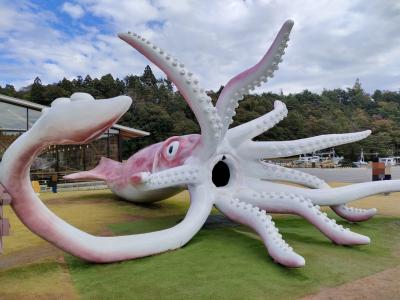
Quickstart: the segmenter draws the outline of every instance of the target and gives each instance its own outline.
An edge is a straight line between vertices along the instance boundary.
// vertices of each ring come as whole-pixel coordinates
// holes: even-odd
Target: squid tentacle
[[[169,169],[168,169],[154,173],[142,173],[142,179],[143,189],[147,189],[151,190],[182,185],[191,185],[199,183],[202,178],[202,173],[199,167],[188,165],[183,165]]]
[[[8,148],[3,157],[0,169],[0,181],[12,199],[11,206],[18,217],[30,230],[61,249],[85,260],[102,263],[126,260],[151,255],[178,248],[189,241],[203,225],[211,211],[214,199],[210,199],[210,189],[208,185],[189,185],[191,204],[186,216],[182,222],[171,228],[149,233],[125,236],[105,237],[94,236],[78,229],[67,223],[52,212],[45,205],[36,195],[30,183],[30,168],[32,163],[44,147],[50,144],[58,144],[87,142],[95,138],[105,131],[129,108],[131,100],[125,97],[118,97],[118,100],[86,101],[76,101],[58,105],[54,104],[35,124],[31,129],[22,135]],[[59,126],[69,121],[69,117],[74,111],[90,111],[99,124],[93,127],[85,128],[77,133],[74,128]],[[51,134],[43,135],[43,128],[51,128]],[[79,128],[83,124],[76,122],[73,127]],[[103,114],[105,109],[111,117]]]
[[[338,215],[344,219],[345,219],[351,222],[360,222],[368,220],[375,216],[377,213],[377,209],[375,208],[366,209],[360,208],[351,207],[344,204],[340,205],[336,205],[332,206],[329,207]]]
[[[254,66],[236,76],[229,81],[222,91],[218,99],[216,106],[217,111],[223,123],[222,136],[227,131],[234,115],[239,101],[243,99],[244,95],[249,93],[249,89],[253,90],[255,86],[260,86],[262,82],[266,82],[269,77],[273,77],[274,71],[278,69],[278,65],[282,60],[283,53],[289,39],[289,35],[294,23],[290,20],[287,20],[283,25],[270,48],[263,58]]]
[[[260,177],[263,179],[272,180],[280,180],[305,186],[315,189],[325,188],[330,189],[331,187],[323,180],[307,173],[267,163],[260,161],[260,163],[252,164],[251,169],[255,176]],[[358,222],[365,221],[373,217],[378,211],[374,208],[366,209],[350,207],[344,204],[329,206],[337,215],[351,222]]]
[[[160,68],[177,87],[195,115],[201,128],[202,141],[203,147],[209,155],[216,148],[217,142],[221,136],[222,123],[210,98],[205,92],[203,88],[199,87],[198,79],[194,78],[193,73],[185,69],[184,64],[180,63],[169,54],[144,38],[134,33],[120,33],[119,37],[133,47]]]
[[[342,134],[330,134],[317,136],[303,139],[287,141],[265,141],[261,142],[247,141],[240,147],[241,152],[245,157],[255,159],[286,157],[315,151],[344,144],[350,143],[361,140],[368,137],[372,132],[369,130],[359,132]]]
[[[190,240],[201,228],[211,211],[213,202],[209,200],[209,189],[202,186],[189,187],[191,198],[191,205],[183,221],[172,228],[149,233],[125,236],[103,237],[94,236],[80,230],[65,222],[46,207],[35,194],[29,183],[29,166],[27,166],[21,179],[12,182],[4,181],[13,200],[12,207],[17,215],[30,230],[63,250],[88,261],[102,263],[119,261],[151,255],[179,248]]]
[[[266,190],[278,193],[283,192],[288,193],[292,193],[296,195],[301,195],[312,200],[313,203],[317,205],[328,206],[333,206],[342,204],[346,204],[353,201],[370,196],[383,193],[398,192],[400,188],[400,180],[380,181],[360,183],[327,189],[311,189],[303,188],[262,180],[256,180],[253,176],[244,180],[246,185],[247,185],[251,188],[258,190]]]
[[[240,144],[242,141],[249,140],[265,132],[273,127],[287,116],[288,111],[285,104],[277,99],[274,103],[274,109],[271,111],[260,117],[248,122],[233,128],[228,131],[228,138],[231,144]]]
[[[252,204],[260,207],[270,212],[277,213],[292,213],[302,216],[319,229],[324,235],[337,244],[344,245],[354,245],[369,244],[370,240],[368,237],[355,233],[345,228],[341,225],[336,224],[336,220],[328,218],[326,213],[320,211],[320,207],[318,205],[314,205],[311,200],[300,195],[290,194],[282,192],[280,193],[252,192],[244,190],[239,192],[239,197]]]
[[[283,167],[273,164],[268,163],[261,161],[250,161],[246,163],[250,165],[249,169],[248,174],[256,178],[261,178],[261,179],[274,181],[275,180],[280,181],[284,181],[293,183],[305,186],[312,188],[325,188],[330,186],[322,180],[315,176],[296,170]]]
[[[257,207],[250,204],[247,204],[239,200],[232,197],[229,201],[223,197],[216,197],[215,207],[229,218],[235,221],[251,227],[255,231],[256,231],[263,241],[270,256],[277,262],[288,267],[302,267],[305,263],[304,258],[299,255],[283,240],[270,215],[267,215],[265,211],[261,210]]]

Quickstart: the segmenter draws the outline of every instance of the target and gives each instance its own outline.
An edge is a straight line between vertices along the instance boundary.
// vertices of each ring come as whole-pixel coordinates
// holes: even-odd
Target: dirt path
[[[378,299],[400,299],[400,286],[399,282],[400,274],[400,266],[398,266],[360,279],[336,287],[323,289],[316,294],[306,296],[300,300],[341,300],[355,300]]]
[[[47,258],[54,258],[58,256],[62,256],[63,252],[50,244],[46,244],[41,246],[33,247],[14,252],[12,255],[8,255],[1,257],[0,264],[0,270],[4,271],[7,269],[13,268],[35,262],[40,261]]]

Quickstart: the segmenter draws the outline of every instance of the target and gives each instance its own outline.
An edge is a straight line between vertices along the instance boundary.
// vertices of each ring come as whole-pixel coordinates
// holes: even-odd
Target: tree
[[[81,88],[83,85],[83,80],[82,76],[77,76],[77,78],[72,81],[74,88],[77,89]]]
[[[91,79],[90,75],[87,75],[84,80],[83,82],[83,86],[86,87],[91,87],[92,83],[92,77]]]
[[[384,155],[387,149],[400,149],[400,92],[376,90],[371,98],[362,88],[361,81],[357,79],[353,87],[345,90],[341,89],[325,90],[320,94],[315,93],[305,90],[299,93],[286,95],[269,93],[247,95],[240,103],[232,126],[237,126],[267,113],[272,110],[274,101],[278,99],[284,102],[289,110],[288,117],[266,132],[254,139],[258,140],[289,140],[309,137],[321,134],[350,132],[368,129],[372,129],[373,134],[365,140],[336,147],[336,151],[351,161],[356,159],[362,146],[366,152],[377,151]],[[172,135],[178,135],[201,132],[198,123],[192,111],[178,91],[174,91],[172,84],[168,79],[160,78],[156,80],[151,69],[148,65],[142,75],[128,75],[122,80],[109,74],[93,79],[88,75],[83,79],[79,76],[71,80],[64,78],[56,84],[43,85],[39,78],[34,79],[33,84],[18,91],[10,84],[0,88],[0,93],[25,99],[38,103],[48,105],[57,97],[68,97],[75,92],[88,92],[96,98],[108,98],[123,94],[129,95],[133,100],[132,106],[119,122],[120,124],[145,130],[151,133],[149,137],[125,141],[123,145],[124,158],[127,158],[136,151],[150,144],[164,140]],[[221,89],[217,91],[206,91],[215,105]]]
[[[363,93],[363,91],[359,78],[356,78],[356,80],[353,86],[353,91],[354,89],[355,93]]]
[[[45,100],[46,105],[50,105],[52,101],[58,98],[64,97],[68,97],[69,96],[69,92],[65,90],[61,87],[55,84],[51,85],[48,85],[44,90],[44,94],[43,92],[44,98],[44,102]]]
[[[156,85],[157,81],[149,65],[147,65],[144,70],[143,74],[141,77],[142,82],[145,84],[149,86],[153,86]]]
[[[75,92],[75,89],[73,83],[69,80],[64,77],[57,85],[66,91],[67,91],[69,95],[70,95]]]
[[[37,103],[46,105],[47,104],[46,102],[44,92],[45,94],[45,89],[43,86],[41,81],[39,77],[36,77],[31,87],[30,94],[30,100]]]
[[[120,86],[119,82],[116,82],[111,74],[106,74],[99,79],[101,80],[95,81],[95,88],[101,93],[102,97],[106,98],[115,97],[124,93],[124,86]]]
[[[2,89],[0,85],[0,93],[3,94],[13,97],[16,97],[17,95],[18,94],[13,85],[7,84],[5,84],[7,85],[3,88]]]

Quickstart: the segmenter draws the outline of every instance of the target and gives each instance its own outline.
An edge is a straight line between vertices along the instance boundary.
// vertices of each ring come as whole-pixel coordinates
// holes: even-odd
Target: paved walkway
[[[372,173],[371,175],[372,170],[367,168],[341,168],[333,169],[311,168],[296,168],[296,170],[302,171],[316,176],[328,182],[344,182],[355,183],[371,181]],[[400,167],[392,167],[392,179],[400,179]]]

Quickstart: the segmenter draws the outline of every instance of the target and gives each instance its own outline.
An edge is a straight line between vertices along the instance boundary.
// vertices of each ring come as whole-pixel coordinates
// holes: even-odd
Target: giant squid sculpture
[[[284,24],[267,53],[257,64],[233,78],[227,83],[220,95],[215,108],[210,98],[199,85],[198,79],[172,56],[143,37],[133,33],[120,33],[119,37],[135,48],[161,69],[176,86],[194,113],[200,125],[201,133],[170,138],[141,150],[123,164],[104,158],[94,170],[68,175],[68,179],[97,178],[105,180],[113,192],[123,198],[135,202],[152,202],[162,200],[184,189],[188,189],[190,194],[190,206],[184,219],[174,227],[159,231],[135,235],[108,237],[93,236],[70,225],[51,212],[40,200],[31,188],[29,175],[30,165],[46,146],[53,145],[86,143],[95,139],[113,125],[130,107],[131,99],[125,96],[95,101],[89,94],[75,93],[69,98],[58,98],[45,110],[32,128],[17,139],[4,154],[0,167],[0,190],[11,199],[11,206],[17,215],[30,230],[63,250],[88,261],[102,263],[119,261],[152,255],[179,248],[186,244],[202,227],[214,206],[223,214],[234,221],[249,226],[260,236],[269,254],[277,263],[290,267],[299,267],[305,264],[304,258],[295,252],[283,239],[269,213],[286,213],[299,215],[305,218],[336,244],[345,245],[355,245],[368,244],[371,239],[344,228],[320,210],[320,205],[331,206],[336,213],[351,221],[365,221],[376,213],[376,209],[362,210],[345,206],[351,201],[374,194],[399,190],[400,181],[369,182],[331,189],[324,181],[308,174],[263,162],[262,159],[292,156],[365,139],[371,131],[342,134],[331,134],[290,141],[253,141],[252,139],[273,127],[287,115],[287,109],[281,101],[275,101],[273,110],[265,115],[237,127],[229,128],[240,100],[250,91],[273,75],[282,59],[293,24],[290,20]],[[303,185],[307,188],[285,184],[281,181]]]

